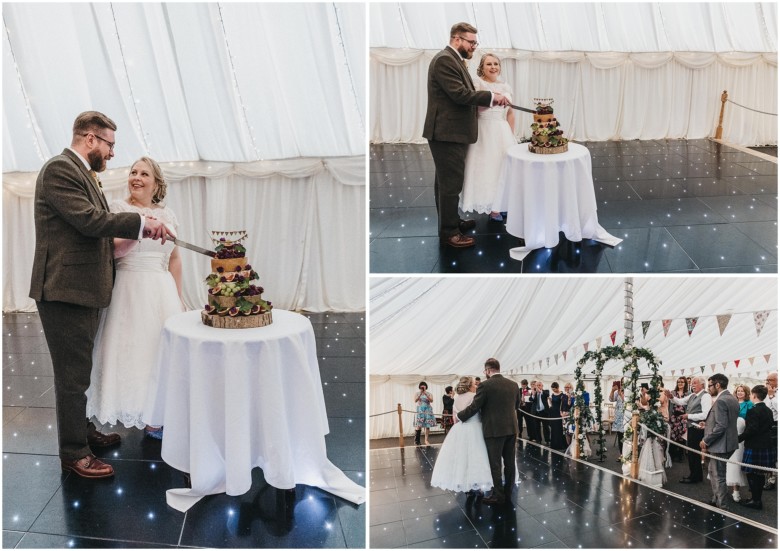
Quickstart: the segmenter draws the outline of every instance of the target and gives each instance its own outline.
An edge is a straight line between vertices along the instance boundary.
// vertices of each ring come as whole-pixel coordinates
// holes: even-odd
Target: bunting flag
[[[554,356],[556,365],[558,364],[558,361],[559,355],[557,352]]]
[[[602,337],[597,337],[596,342],[596,349],[598,350],[602,349],[601,348]]]
[[[584,342],[586,343],[583,343],[583,347],[585,352],[588,352],[589,343],[588,342]]]
[[[751,366],[752,368],[754,364],[755,357],[749,357],[748,360]]]
[[[675,369],[672,369],[671,372],[672,378],[675,374]]]
[[[711,364],[711,371],[714,372],[715,370],[715,364]]]
[[[699,317],[694,317],[696,318],[686,318],[686,324],[688,332],[689,337],[691,336],[692,332],[696,326],[698,318]]]
[[[701,365],[703,366],[700,366],[700,370],[702,374],[703,374],[705,370],[705,366]]]
[[[642,326],[643,338],[645,338],[648,330],[651,324],[651,321],[642,321]],[[613,342],[614,344],[614,339]]]
[[[736,366],[737,369],[739,366],[739,364],[741,360],[734,360],[734,362]]]
[[[548,356],[546,359],[546,364],[549,369],[550,363],[550,359]]]
[[[759,311],[754,313],[754,320],[756,328],[757,336],[760,336],[761,331],[769,316],[770,311]]]
[[[668,334],[669,329],[671,324],[673,320],[671,319],[667,319],[669,320],[662,320],[662,324],[664,333],[665,338]]]
[[[722,366],[725,371],[728,362],[722,362]]]
[[[564,361],[565,362],[567,358],[567,353],[568,351],[566,350],[562,352],[563,357]]]
[[[615,345],[617,331],[614,331],[610,333],[610,338],[613,345]]]
[[[719,331],[722,337],[723,333],[731,318],[731,314],[724,315],[716,315]]]
[[[770,360],[771,354],[765,354],[764,357],[766,363],[768,364]]]

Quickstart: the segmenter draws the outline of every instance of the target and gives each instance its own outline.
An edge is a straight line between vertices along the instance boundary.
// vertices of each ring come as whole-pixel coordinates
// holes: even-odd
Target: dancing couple
[[[478,385],[472,377],[461,377],[457,386],[453,407],[455,423],[442,444],[432,474],[431,485],[456,492],[485,492],[492,486],[492,494],[482,499],[485,504],[504,504],[511,496],[511,489],[517,480],[517,472],[515,463],[518,428],[516,412],[520,406],[520,390],[517,384],[501,375],[499,361],[490,357],[484,364],[484,372],[487,378]]]
[[[478,45],[475,26],[461,22],[451,28],[449,45],[436,55],[430,63],[427,83],[428,103],[423,135],[428,141],[436,171],[434,188],[438,217],[438,232],[441,245],[461,248],[473,246],[476,239],[465,234],[476,227],[476,220],[460,218],[458,208],[465,212],[489,213],[489,221],[504,222],[503,214],[492,209],[505,151],[517,142],[514,135],[515,117],[511,107],[511,88],[499,79],[502,64],[496,55],[489,53],[483,55],[477,70],[478,79],[472,80],[467,67],[467,60],[471,58]]]

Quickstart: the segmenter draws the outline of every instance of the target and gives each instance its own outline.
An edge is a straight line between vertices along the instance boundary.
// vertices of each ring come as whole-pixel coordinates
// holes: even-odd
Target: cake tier
[[[568,142],[562,145],[551,147],[539,146],[529,143],[529,151],[533,153],[544,154],[551,154],[562,153],[568,151]]]
[[[221,273],[213,273],[209,276],[215,276],[219,278],[225,277],[227,282],[234,281],[235,277],[239,275],[248,280],[255,280],[258,278],[252,278],[251,276],[252,270],[230,271],[225,270]]]
[[[219,296],[209,295],[208,298],[209,304],[223,308],[229,308],[234,307],[240,298],[243,298],[247,301],[253,304],[261,304],[264,302],[260,295],[239,297],[235,296]]]
[[[237,271],[234,269],[238,266],[242,268],[247,265],[247,261],[246,257],[242,257],[238,258],[233,258],[225,259],[211,258],[211,268],[212,272],[218,272],[218,268],[222,268],[224,272],[230,272]]]
[[[554,117],[554,114],[550,113],[551,114],[534,114],[533,116],[534,122],[539,123],[546,123],[552,121]]]
[[[271,312],[267,312],[262,314],[249,316],[239,315],[234,317],[228,316],[221,316],[207,313],[204,311],[201,312],[202,321],[205,325],[218,328],[229,328],[234,329],[262,327],[269,325],[273,322]]]

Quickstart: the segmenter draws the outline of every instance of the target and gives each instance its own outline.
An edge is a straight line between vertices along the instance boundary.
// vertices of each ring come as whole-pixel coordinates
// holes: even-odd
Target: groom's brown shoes
[[[121,439],[120,435],[116,433],[110,433],[106,434],[95,431],[88,434],[87,440],[90,447],[93,448],[103,448],[112,446],[120,443]]]
[[[93,454],[76,460],[61,460],[62,472],[72,472],[81,477],[91,479],[107,478],[114,475],[114,471],[112,467],[96,458]]]
[[[462,234],[458,233],[446,239],[440,238],[440,245],[446,245],[457,248],[461,248],[470,247],[475,245],[475,239],[471,237],[466,236]]]

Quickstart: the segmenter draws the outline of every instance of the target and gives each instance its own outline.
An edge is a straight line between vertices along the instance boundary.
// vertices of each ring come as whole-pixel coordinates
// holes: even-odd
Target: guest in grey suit
[[[711,459],[708,469],[713,496],[712,505],[723,508],[727,502],[728,489],[726,483],[726,461],[738,447],[737,419],[739,415],[739,404],[737,400],[728,389],[728,378],[723,374],[715,374],[708,379],[708,391],[713,397],[712,407],[705,421],[705,433],[700,445],[702,451],[725,460],[723,461]]]
[[[470,405],[458,413],[459,420],[465,421],[480,411],[482,426],[493,482],[493,494],[484,499],[482,503],[503,504],[515,480],[516,469],[515,460],[516,441],[518,432],[517,411],[521,405],[520,390],[515,382],[502,376],[498,360],[490,357],[485,363],[484,372],[488,378],[478,386],[474,399]],[[502,459],[503,461],[503,482],[502,479]]]
[[[45,163],[37,177],[34,204],[34,215],[36,239],[30,294],[36,302],[53,365],[60,459],[62,468],[84,478],[105,478],[113,475],[113,468],[94,457],[91,448],[119,444],[119,434],[101,434],[86,418],[86,391],[90,383],[93,347],[98,325],[100,308],[107,307],[111,299],[114,274],[112,237],[139,239],[146,237],[165,240],[168,231],[160,221],[134,213],[110,213],[97,174],[106,169],[106,162],[113,157],[116,124],[101,112],[87,111],[79,115],[74,122],[71,146]]]
[[[477,46],[477,29],[468,23],[463,22],[452,25],[449,45],[435,55],[429,66],[427,85],[428,100],[423,132],[423,137],[428,140],[435,167],[434,191],[438,215],[440,244],[458,248],[474,246],[474,238],[462,234],[476,226],[474,220],[460,220],[458,212],[459,197],[463,186],[466,154],[469,145],[478,140],[477,106],[508,105],[508,99],[499,93],[487,91],[476,91],[466,65],[466,60],[471,59]]]

